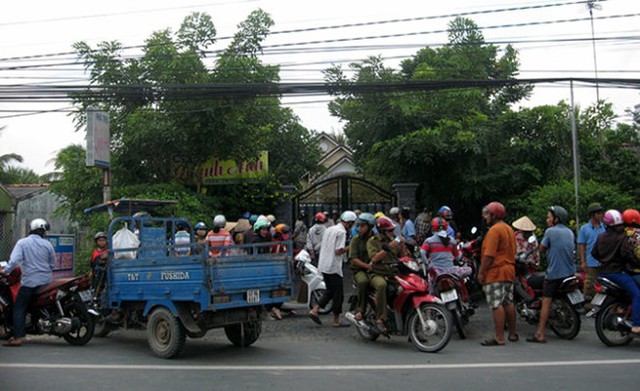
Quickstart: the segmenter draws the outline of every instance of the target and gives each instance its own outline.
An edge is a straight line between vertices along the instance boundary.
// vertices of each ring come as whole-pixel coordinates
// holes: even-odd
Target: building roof
[[[4,187],[11,196],[17,201],[27,199],[47,191],[49,188],[49,184],[5,184]]]

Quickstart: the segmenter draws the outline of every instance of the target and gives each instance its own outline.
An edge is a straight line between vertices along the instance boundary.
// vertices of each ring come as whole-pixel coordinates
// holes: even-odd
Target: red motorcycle
[[[26,334],[48,334],[63,337],[70,345],[84,345],[90,341],[94,332],[94,319],[88,308],[86,303],[92,301],[92,294],[90,290],[90,282],[88,276],[56,280],[38,290],[34,296],[26,311]],[[10,326],[12,322],[13,305],[16,299],[20,285],[21,271],[17,268],[8,275],[0,274],[0,336],[5,337],[10,333]]]
[[[466,339],[466,333],[464,326],[469,323],[470,318],[475,312],[475,306],[471,301],[467,286],[475,272],[470,276],[461,278],[453,274],[445,273],[437,275],[433,268],[428,271],[430,280],[434,285],[434,290],[437,295],[451,313],[454,325],[458,334],[461,339]],[[467,266],[471,267],[472,271],[475,271],[472,261],[463,259],[459,266]]]
[[[452,322],[450,313],[438,298],[430,294],[428,283],[419,273],[420,269],[416,261],[410,258],[402,258],[392,265],[395,274],[388,279],[387,294],[387,319],[385,324],[388,334],[403,336],[408,336],[413,345],[422,352],[438,352],[448,344],[452,333]],[[362,338],[369,341],[375,341],[382,334],[376,324],[376,311],[375,292],[370,291],[368,298],[368,309],[361,321],[356,320],[352,312],[346,313],[345,318],[355,325],[357,331]],[[355,303],[356,297],[351,297],[350,302]]]
[[[581,322],[580,315],[584,301],[578,277],[571,276],[564,279],[552,301],[549,313],[548,325],[559,338],[570,340],[576,337],[580,330]],[[514,301],[516,308],[516,312],[530,324],[537,324],[540,316],[542,297],[542,289],[545,277],[543,273],[531,273],[534,269],[526,260],[534,249],[516,256],[516,279],[514,287]]]

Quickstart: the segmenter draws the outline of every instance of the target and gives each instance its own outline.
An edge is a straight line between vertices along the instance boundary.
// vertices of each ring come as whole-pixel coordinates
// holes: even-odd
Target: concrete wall
[[[51,225],[51,233],[71,233],[71,226],[67,218],[54,215],[55,210],[62,205],[60,199],[49,191],[47,191],[32,197],[19,201],[16,207],[15,220],[15,233],[18,238],[23,237],[28,233],[29,229],[28,225],[31,220],[35,218],[43,218]]]

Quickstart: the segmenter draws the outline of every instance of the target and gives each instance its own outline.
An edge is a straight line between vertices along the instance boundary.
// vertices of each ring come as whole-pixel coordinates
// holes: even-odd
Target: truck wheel
[[[224,326],[225,333],[230,342],[231,342],[238,347],[247,347],[254,343],[259,337],[261,333],[261,321],[257,320],[230,325]],[[244,328],[244,333],[242,332]]]
[[[94,320],[95,324],[94,337],[102,338],[107,336],[113,329],[111,325],[106,322],[105,317],[103,314],[99,314],[101,315],[97,317]]]
[[[180,320],[176,317],[165,307],[158,307],[150,314],[147,326],[147,334],[149,346],[155,354],[163,358],[172,358],[179,354],[185,345],[186,335],[185,329]]]

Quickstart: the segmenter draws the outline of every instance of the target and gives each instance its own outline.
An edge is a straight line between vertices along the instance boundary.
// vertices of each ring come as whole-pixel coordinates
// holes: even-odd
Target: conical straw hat
[[[512,223],[513,227],[519,230],[526,231],[535,231],[537,227],[535,225],[527,216],[523,216],[517,220]]]

